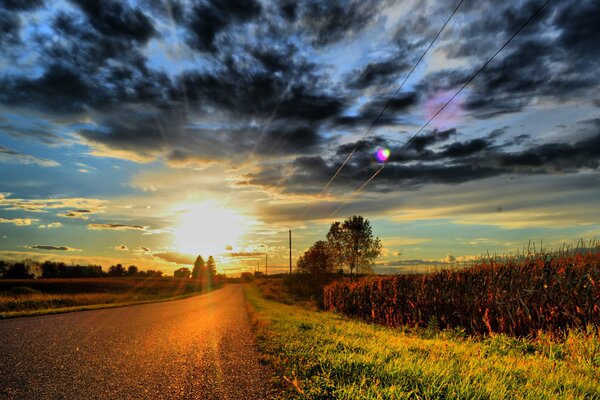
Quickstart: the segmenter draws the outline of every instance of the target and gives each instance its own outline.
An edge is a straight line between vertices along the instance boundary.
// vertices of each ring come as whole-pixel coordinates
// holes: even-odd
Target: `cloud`
[[[91,210],[83,209],[78,209],[74,210],[70,210],[66,212],[58,213],[57,216],[68,218],[76,218],[80,219],[87,220],[92,212]]]
[[[326,2],[312,1],[300,2],[296,7],[293,14],[302,31],[311,37],[313,43],[317,46],[326,46],[348,38],[364,30],[373,21],[379,10],[380,1],[369,1],[353,0],[349,1],[331,0]],[[287,10],[291,10],[288,3]],[[293,15],[288,12],[288,16]]]
[[[38,165],[44,167],[56,167],[61,164],[53,160],[46,159],[30,155],[21,153],[10,149],[0,145],[0,162],[8,163],[29,164],[33,164]]]
[[[124,224],[114,223],[102,223],[104,224],[97,223],[87,224],[89,230],[138,230],[143,231],[147,229],[147,226],[135,225]]]
[[[63,226],[60,222],[53,222],[55,223],[50,223],[43,225],[43,224],[38,226],[39,229],[54,229],[59,228]]]
[[[84,0],[73,0],[81,9],[92,26],[100,33],[105,36],[113,36],[128,40],[145,43],[156,33],[149,17],[139,9],[132,9],[125,3],[119,1],[107,0],[100,2],[92,2]]]
[[[552,142],[541,144],[532,143],[527,147],[509,151],[514,142],[496,143],[497,133],[491,131],[490,136],[442,144],[459,133],[454,129],[439,131],[435,130],[415,138],[402,153],[393,153],[385,167],[368,188],[372,191],[387,192],[404,187],[415,188],[434,183],[448,184],[482,180],[498,176],[518,175],[575,173],[589,169],[595,170],[599,167],[600,147],[600,120],[587,120],[582,122],[578,135],[581,139],[574,142]],[[339,146],[336,152],[339,157],[326,162],[321,156],[300,157],[282,164],[261,167],[256,171],[247,173],[238,184],[253,185],[265,188],[284,188],[287,193],[317,193],[335,172],[337,167],[356,145],[360,151],[336,177],[336,186],[339,191],[354,189],[367,180],[380,167],[373,159],[372,152],[379,146],[385,146],[386,142],[380,138],[372,137],[358,142]]]
[[[18,226],[28,226],[36,223],[39,222],[39,219],[24,218],[20,218],[10,219],[0,218],[0,223],[9,223]]]
[[[118,251],[127,251],[129,250],[127,246],[123,244],[116,246],[113,248]]]
[[[236,257],[234,258],[241,257],[256,257],[260,256],[263,257],[265,253],[263,252],[233,252],[229,253],[224,254],[228,257]]]
[[[43,245],[31,245],[33,246],[29,246],[29,248],[34,249],[46,250],[59,251],[81,251],[81,249],[72,248],[67,246],[63,246]]]
[[[107,200],[77,197],[78,198],[62,198],[32,199],[12,198],[10,194],[0,194],[0,208],[8,210],[16,210],[34,212],[47,212],[51,210],[70,209],[76,213],[86,210],[85,211],[96,213],[103,212],[109,202]]]
[[[207,1],[209,2],[193,4],[189,10],[182,10],[177,19],[181,21],[187,29],[188,36],[187,41],[188,45],[196,50],[214,53],[218,50],[216,43],[217,35],[235,23],[245,23],[257,17],[261,11],[261,7],[260,3],[254,0],[243,1],[229,0],[224,1],[212,0]]]
[[[139,246],[134,248],[131,250],[135,253],[147,253],[151,251],[151,249],[147,247],[143,246]]]
[[[195,257],[185,254],[174,252],[163,252],[161,253],[152,253],[153,257],[155,257],[171,263],[190,265],[194,264],[195,260]]]

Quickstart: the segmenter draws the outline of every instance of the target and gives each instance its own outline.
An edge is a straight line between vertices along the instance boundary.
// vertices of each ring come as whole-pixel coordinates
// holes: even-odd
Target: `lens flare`
[[[381,148],[376,151],[375,156],[378,162],[382,163],[388,160],[388,159],[390,155],[390,150],[385,148]]]

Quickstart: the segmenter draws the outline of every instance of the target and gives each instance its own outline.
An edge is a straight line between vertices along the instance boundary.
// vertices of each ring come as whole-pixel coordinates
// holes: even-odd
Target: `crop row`
[[[337,281],[324,288],[324,302],[325,308],[372,322],[389,326],[426,326],[434,320],[441,328],[464,328],[469,334],[505,333],[517,336],[533,336],[540,330],[560,336],[568,328],[592,326],[600,327],[600,253],[588,251],[584,253],[551,256],[547,255],[530,256],[522,259],[496,260],[489,259],[462,270],[442,271],[433,274],[368,277],[355,281]]]

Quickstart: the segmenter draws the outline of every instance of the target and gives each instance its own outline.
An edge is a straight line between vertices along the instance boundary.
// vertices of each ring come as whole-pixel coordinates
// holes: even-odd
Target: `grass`
[[[318,312],[301,307],[268,300],[261,296],[261,289],[246,284],[246,294],[253,316],[260,349],[267,363],[272,365],[282,387],[281,399],[580,399],[600,399],[600,339],[595,331],[571,331],[563,342],[555,342],[542,333],[533,341],[497,334],[481,339],[468,338],[463,331],[453,330],[440,331],[431,326],[426,329],[395,329],[366,323],[328,312]]]
[[[168,278],[91,278],[87,279],[8,280],[0,282],[0,318],[7,318],[51,314],[122,306],[160,301],[179,299],[199,294],[209,289],[190,280],[183,280]]]

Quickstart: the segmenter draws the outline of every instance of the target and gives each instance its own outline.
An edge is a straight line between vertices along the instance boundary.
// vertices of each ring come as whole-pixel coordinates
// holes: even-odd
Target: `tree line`
[[[215,260],[213,256],[209,256],[206,262],[200,254],[196,259],[193,265],[191,272],[188,267],[183,267],[178,269],[174,272],[174,276],[178,278],[191,278],[197,280],[201,280],[209,282],[214,280],[217,275],[217,265]]]
[[[112,265],[108,269],[108,271],[104,271],[100,265],[68,265],[63,262],[56,262],[47,260],[41,263],[35,262],[29,259],[18,262],[11,262],[4,260],[0,260],[0,277],[3,279],[32,279],[37,277],[44,278],[73,278],[96,277],[147,277],[154,276],[159,277],[163,275],[163,271],[151,270],[140,270],[137,266],[133,265],[125,267],[121,264]]]

